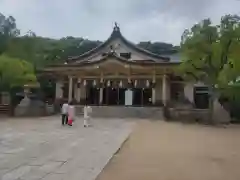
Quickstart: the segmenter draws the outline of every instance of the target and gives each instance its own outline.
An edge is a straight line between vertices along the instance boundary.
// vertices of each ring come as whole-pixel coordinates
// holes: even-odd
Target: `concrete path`
[[[27,119],[0,119],[0,179],[3,180],[55,180],[93,180],[100,173],[102,169],[124,141],[131,131],[134,122],[118,119],[108,119],[110,120],[96,119],[92,122],[94,127],[87,128],[83,128],[83,123],[82,119],[78,119],[75,123],[73,127],[61,127],[60,117],[45,117],[47,118]]]
[[[240,180],[240,127],[236,126],[225,128],[217,128],[198,125],[191,125],[176,123],[142,121],[138,125],[120,151],[110,162],[96,180]]]

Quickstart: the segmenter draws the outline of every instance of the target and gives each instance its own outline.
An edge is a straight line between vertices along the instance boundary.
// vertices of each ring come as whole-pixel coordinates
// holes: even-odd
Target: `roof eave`
[[[128,60],[115,55],[107,55],[98,61],[90,62],[84,62],[77,64],[70,64],[56,65],[48,66],[48,68],[66,68],[77,67],[81,67],[90,66],[102,63],[105,61],[107,61],[109,57],[113,57],[117,59],[119,61],[126,64],[133,65],[151,66],[161,66],[168,65],[175,66],[180,64],[180,62],[152,62],[130,61]]]

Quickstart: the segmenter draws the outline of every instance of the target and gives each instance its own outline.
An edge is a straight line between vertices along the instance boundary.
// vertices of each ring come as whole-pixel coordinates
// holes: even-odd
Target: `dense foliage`
[[[16,27],[16,22],[14,18],[12,16],[6,17],[2,14],[0,12],[0,55],[6,51],[8,47],[9,40],[13,37],[14,37],[18,36],[20,32]]]
[[[0,91],[5,90],[9,90],[14,87],[18,86],[22,86],[26,83],[35,83],[36,81],[36,77],[35,77],[33,68],[31,63],[28,62],[23,59],[15,58],[11,58],[7,53],[11,44],[11,40],[18,38],[20,31],[17,29],[15,20],[12,16],[6,17],[4,15],[0,14]]]
[[[1,55],[0,58],[0,90],[8,90],[12,88],[13,87],[22,86],[29,83],[36,83],[36,78],[34,74],[34,70],[32,64],[31,64],[26,61],[9,57],[4,55]]]
[[[180,69],[183,74],[188,78],[193,78],[194,80],[203,82],[209,86],[210,92],[210,108],[212,108],[214,99],[219,97],[220,89],[224,92],[231,90],[231,95],[235,92],[233,90],[237,81],[240,76],[240,60],[239,56],[240,44],[240,17],[235,15],[227,15],[222,18],[220,24],[216,25],[211,23],[210,19],[206,19],[199,23],[194,25],[191,29],[185,31],[182,36],[181,49],[182,56],[183,60]]]

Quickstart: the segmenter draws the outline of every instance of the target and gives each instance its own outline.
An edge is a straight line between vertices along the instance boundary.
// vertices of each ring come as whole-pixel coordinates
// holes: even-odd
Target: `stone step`
[[[0,105],[0,114],[9,114],[10,110],[10,106],[8,105]]]

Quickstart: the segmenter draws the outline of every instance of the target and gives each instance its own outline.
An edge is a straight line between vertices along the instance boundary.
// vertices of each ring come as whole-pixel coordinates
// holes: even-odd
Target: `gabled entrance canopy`
[[[80,76],[87,75],[88,73],[92,74],[96,74],[96,75],[100,73],[109,74],[123,74],[128,75],[134,73],[147,75],[148,74],[152,74],[153,71],[155,71],[156,75],[160,75],[173,73],[173,67],[178,65],[177,63],[163,62],[156,62],[152,60],[145,60],[133,61],[135,60],[130,61],[118,55],[114,52],[110,52],[97,61],[81,61],[76,64],[74,63],[65,64],[61,65],[55,65],[47,67],[44,71],[49,73],[53,73],[53,72],[59,75],[76,75]]]

